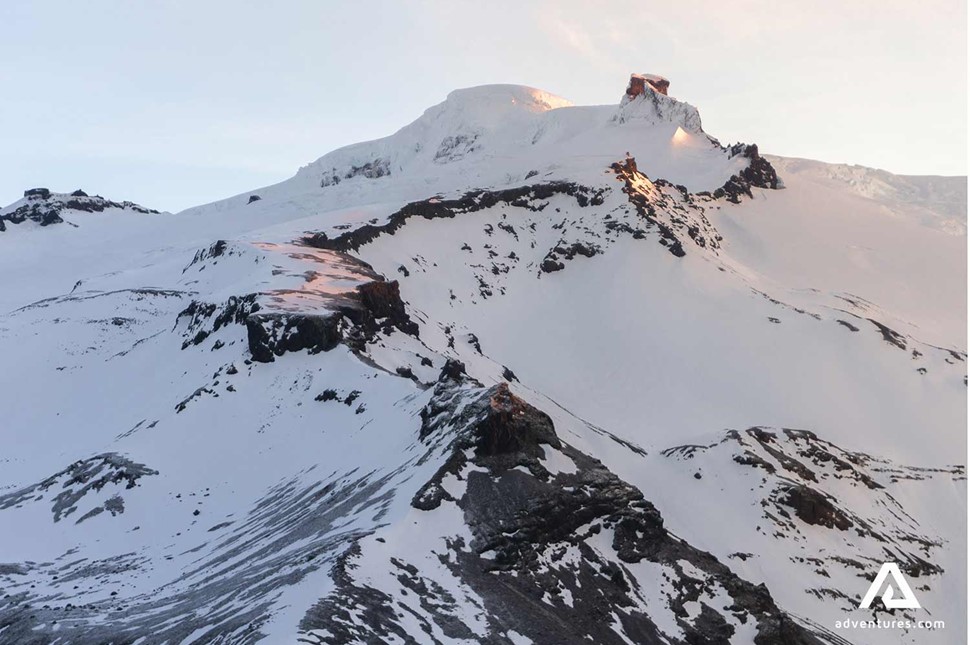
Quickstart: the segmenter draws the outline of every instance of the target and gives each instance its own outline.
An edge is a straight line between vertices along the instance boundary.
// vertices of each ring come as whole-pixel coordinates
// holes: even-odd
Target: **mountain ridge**
[[[946,631],[900,630],[902,643],[951,642],[965,634],[965,526],[966,466],[952,457],[966,453],[965,295],[952,273],[967,251],[949,210],[934,206],[936,196],[959,197],[958,187],[762,155],[755,145],[724,146],[701,130],[698,111],[648,85],[612,106],[574,107],[532,88],[497,86],[460,91],[390,137],[331,152],[287,181],[174,214],[138,218],[124,211],[0,239],[0,271],[16,287],[0,295],[0,350],[15,368],[0,374],[5,450],[0,473],[0,643],[192,642],[526,642],[813,643],[877,643],[878,630],[837,630],[838,619],[945,617]],[[884,559],[898,560],[926,610],[888,611],[880,604],[860,611],[858,602]]]

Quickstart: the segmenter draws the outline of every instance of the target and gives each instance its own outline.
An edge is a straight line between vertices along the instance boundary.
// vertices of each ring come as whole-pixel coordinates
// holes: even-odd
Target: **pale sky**
[[[326,2],[322,0],[84,0],[12,1],[0,4],[0,206],[17,200],[26,188],[43,185],[57,191],[85,190],[171,212],[283,180],[307,163],[340,146],[393,133],[456,88],[491,83],[517,83],[541,88],[581,104],[618,103],[630,72],[659,73],[671,79],[671,94],[699,107],[705,130],[723,143],[758,143],[763,152],[877,167],[903,174],[967,174],[967,10],[965,0],[789,0],[490,1]]]

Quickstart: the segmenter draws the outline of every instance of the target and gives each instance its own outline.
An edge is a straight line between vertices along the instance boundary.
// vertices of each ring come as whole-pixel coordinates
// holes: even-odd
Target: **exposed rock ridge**
[[[737,204],[741,202],[742,195],[752,199],[751,187],[770,189],[778,189],[784,187],[775,170],[768,160],[760,155],[756,144],[736,144],[729,149],[732,158],[739,155],[750,160],[749,165],[737,174],[728,179],[723,186],[715,190],[712,194],[715,199],[724,198],[733,203]]]
[[[335,572],[337,590],[307,614],[300,627],[309,643],[378,642],[395,637],[409,643],[418,643],[415,629],[483,643],[511,643],[511,631],[540,645],[559,643],[722,643],[753,620],[756,645],[793,645],[823,642],[779,611],[766,587],[744,581],[711,556],[668,534],[658,511],[641,493],[606,469],[601,463],[560,440],[549,416],[513,394],[505,383],[484,389],[469,381],[455,364],[444,374],[423,414],[421,435],[426,444],[446,446],[450,456],[415,497],[412,505],[428,514],[415,523],[464,523],[470,542],[458,533],[410,553],[399,552],[380,538],[343,557]],[[670,582],[659,599],[644,587],[643,567],[656,567]],[[360,559],[392,571],[380,584],[355,572]],[[481,611],[474,628],[458,618],[458,603],[479,606]],[[661,627],[660,612],[671,617],[678,627]],[[710,598],[719,593],[731,598],[722,607]],[[416,566],[436,559],[442,567]],[[462,599],[449,589],[465,589]],[[699,613],[686,609],[698,602]]]
[[[619,180],[625,184],[623,190],[641,218],[658,228],[660,233],[659,242],[673,255],[679,257],[686,255],[684,244],[689,241],[698,247],[716,252],[720,246],[721,236],[706,216],[704,206],[683,186],[675,186],[663,179],[651,180],[638,170],[634,157],[627,157],[624,161],[612,163],[611,168]],[[677,193],[676,200],[671,193]]]
[[[159,474],[156,470],[135,462],[115,453],[105,453],[86,459],[77,461],[61,471],[34,485],[0,496],[0,510],[16,507],[49,494],[53,521],[57,522],[75,513],[83,502],[90,507],[75,523],[80,523],[105,511],[113,515],[125,512],[121,492],[135,487],[140,478]]]
[[[355,350],[361,350],[378,332],[391,333],[395,329],[417,337],[418,328],[405,311],[398,282],[380,279],[360,286],[355,290],[331,298],[326,309],[318,312],[266,311],[259,301],[263,294],[253,293],[238,297],[232,297],[220,304],[194,301],[178,315],[179,324],[186,319],[182,349],[199,344],[228,324],[241,324],[246,326],[248,347],[253,360],[260,362],[272,362],[284,353],[305,350],[314,353],[329,351],[342,343]]]
[[[472,213],[503,203],[513,206],[519,206],[541,211],[546,206],[540,202],[558,194],[573,196],[581,207],[602,203],[602,195],[600,191],[569,182],[549,182],[500,190],[478,190],[469,192],[456,199],[432,198],[407,204],[389,217],[386,223],[379,225],[367,224],[332,238],[324,233],[317,233],[306,236],[303,240],[305,244],[318,248],[344,252],[356,250],[384,234],[392,234],[402,227],[411,217],[422,217],[426,219],[452,218],[459,214]]]
[[[24,191],[24,198],[7,209],[0,210],[0,232],[5,231],[7,224],[20,224],[29,220],[41,226],[47,226],[64,222],[61,215],[64,211],[101,212],[111,208],[127,210],[142,214],[158,214],[157,210],[149,209],[129,201],[116,202],[108,200],[98,195],[90,196],[80,189],[69,194],[52,193],[48,188],[37,188]]]
[[[744,524],[750,538],[726,543],[764,549],[767,544],[796,545],[790,557],[810,564],[802,584],[821,603],[851,611],[857,610],[861,595],[888,552],[915,587],[933,583],[944,572],[938,563],[944,542],[918,520],[920,509],[906,507],[908,483],[938,478],[957,482],[966,479],[965,466],[929,469],[903,466],[862,453],[846,451],[806,430],[757,428],[727,431],[722,439],[708,446],[686,445],[665,450],[662,457],[680,462],[679,470],[697,475],[695,494],[717,504],[719,499],[751,498],[752,508],[760,508],[760,516]],[[825,547],[826,541],[817,539],[819,531],[826,532],[843,546],[836,553]],[[720,477],[708,484],[707,472],[720,472]],[[845,593],[846,588],[859,590],[856,598]],[[731,462],[741,466],[740,470],[728,467]]]
[[[649,74],[637,74],[635,73],[631,75],[626,92],[626,96],[633,98],[645,93],[648,89],[666,96],[670,84],[669,80],[661,76]]]

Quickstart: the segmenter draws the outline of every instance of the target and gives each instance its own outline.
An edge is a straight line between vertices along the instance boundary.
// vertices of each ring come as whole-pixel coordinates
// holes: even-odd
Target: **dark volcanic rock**
[[[783,504],[792,508],[798,518],[809,524],[845,530],[852,526],[851,520],[829,500],[827,496],[810,487],[801,484],[791,486],[782,491],[779,501]]]
[[[435,198],[410,203],[391,215],[384,225],[368,224],[331,238],[324,233],[314,233],[303,238],[303,243],[318,248],[345,252],[355,250],[384,234],[393,234],[412,217],[422,217],[426,219],[451,218],[461,214],[472,213],[501,203],[534,211],[542,211],[546,206],[542,201],[558,194],[573,196],[582,207],[602,201],[601,192],[570,182],[550,182],[496,191],[472,191],[457,199],[443,200]]]
[[[565,269],[565,264],[551,257],[546,257],[540,265],[540,271],[547,273],[551,273]]]
[[[355,350],[360,350],[380,332],[390,333],[395,329],[414,336],[418,336],[418,326],[407,315],[397,282],[378,279],[360,286],[354,291],[332,297],[327,307],[319,311],[295,312],[266,310],[258,301],[262,294],[255,293],[229,299],[221,305],[194,301],[178,315],[178,320],[188,319],[182,349],[202,343],[212,334],[229,324],[245,325],[249,350],[255,361],[270,362],[288,352],[307,350],[311,353],[326,352],[343,343]],[[205,251],[206,257],[216,257],[221,254],[217,243]]]
[[[558,444],[552,421],[547,415],[511,394],[507,384],[501,383],[494,387],[488,402],[487,413],[477,426],[477,436],[476,451],[479,455],[496,455],[515,452],[530,451],[532,447],[540,443],[549,444]]]
[[[730,153],[732,157],[740,155],[750,160],[748,166],[737,174],[731,177],[722,187],[715,190],[712,196],[718,199],[724,198],[733,203],[740,203],[741,196],[752,197],[751,188],[756,187],[771,189],[778,189],[781,185],[775,170],[767,160],[760,156],[757,145],[737,144],[730,148]]]
[[[900,349],[905,350],[907,349],[907,343],[905,337],[887,326],[873,319],[868,319],[878,330],[886,342]]]
[[[767,589],[739,578],[715,558],[668,534],[659,511],[638,491],[595,460],[559,439],[550,417],[511,392],[505,383],[487,389],[471,387],[467,381],[443,377],[422,414],[421,440],[430,445],[447,445],[447,460],[414,497],[412,506],[428,512],[427,523],[459,513],[472,539],[444,537],[434,551],[392,556],[387,564],[400,586],[375,588],[355,577],[355,559],[381,557],[376,553],[350,553],[336,567],[337,590],[306,615],[301,626],[309,643],[378,642],[395,637],[417,643],[418,629],[431,634],[433,630],[482,643],[507,643],[510,629],[541,645],[584,643],[723,643],[735,634],[735,621],[756,621],[756,645],[807,645],[821,642],[786,616],[774,603]],[[436,558],[448,572],[449,589],[456,583],[472,593],[487,628],[470,635],[460,622],[457,602],[424,564]],[[671,585],[660,597],[641,587],[630,565],[642,562],[661,564]],[[666,602],[684,635],[683,641],[662,632],[648,611],[646,593],[652,606]],[[702,599],[717,584],[732,598],[731,610],[721,613],[703,602],[698,616],[692,619],[686,605]],[[556,451],[571,467],[549,471],[550,451]]]
[[[259,311],[261,307],[257,301],[257,294],[251,294],[241,297],[231,297],[224,303],[220,305],[194,300],[178,315],[178,322],[187,317],[186,339],[182,345],[182,350],[192,345],[199,345],[219,329],[230,323],[245,324],[250,315]],[[215,249],[216,244],[209,250]]]
[[[549,273],[565,269],[564,263],[559,259],[571,260],[578,255],[589,258],[602,253],[602,249],[597,245],[593,243],[576,241],[571,244],[560,243],[550,250],[541,263],[540,268],[542,272]]]
[[[439,375],[439,380],[452,379],[450,380],[461,381],[466,375],[466,367],[464,363],[455,359],[448,358]]]
[[[24,190],[24,197],[38,197],[42,199],[48,199],[51,194],[49,189],[45,188],[36,188],[32,189]]]
[[[342,339],[340,324],[341,315],[334,313],[316,315],[272,313],[251,315],[246,318],[246,323],[249,350],[254,360],[261,362],[272,362],[275,356],[280,356],[287,352],[293,352],[307,349],[311,354],[332,350]]]
[[[627,157],[624,161],[611,164],[611,168],[619,180],[624,182],[624,192],[640,217],[648,227],[656,227],[659,233],[659,243],[676,257],[685,257],[684,243],[692,243],[699,247],[714,250],[719,248],[721,237],[705,215],[703,207],[696,204],[686,189],[661,179],[652,181],[640,172],[633,157]],[[675,190],[679,194],[676,199],[659,189]],[[635,238],[639,237],[636,231],[631,231]],[[657,190],[650,190],[651,183]]]
[[[35,188],[24,191],[24,203],[0,215],[0,231],[5,231],[7,224],[20,224],[28,220],[35,222],[41,226],[46,226],[63,222],[61,215],[64,211],[101,212],[110,208],[124,209],[144,214],[158,214],[156,210],[148,209],[129,201],[114,202],[97,195],[91,197],[81,190],[77,190],[69,195],[52,193],[48,188]]]
[[[400,286],[397,280],[392,281],[375,281],[360,286],[357,291],[364,308],[376,319],[388,319],[392,324],[406,333],[417,336],[418,332],[417,325],[409,318],[400,294]]]

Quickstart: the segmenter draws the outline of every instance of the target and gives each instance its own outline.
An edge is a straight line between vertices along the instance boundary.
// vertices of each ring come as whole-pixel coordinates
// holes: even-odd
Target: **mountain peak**
[[[569,107],[573,105],[571,101],[546,91],[528,86],[511,84],[489,84],[457,89],[449,93],[444,104],[449,106],[484,105],[490,108],[500,108],[507,106],[512,109],[523,109],[530,112],[542,112],[563,107]]]
[[[614,104],[577,106],[564,98],[538,88],[508,84],[484,85],[454,90],[412,122],[387,137],[344,147],[329,153],[301,169],[292,184],[287,182],[260,190],[261,208],[271,208],[276,199],[288,200],[293,191],[318,193],[322,206],[351,205],[369,180],[381,180],[381,194],[386,197],[392,189],[407,200],[424,198],[423,187],[433,183],[439,191],[464,191],[483,186],[498,187],[536,176],[551,178],[579,171],[597,175],[602,171],[602,159],[620,160],[631,154],[641,160],[647,174],[698,190],[715,190],[744,166],[703,132],[699,113],[696,107],[667,95],[669,80],[656,74],[633,74],[621,100]],[[250,205],[249,193],[231,199]]]
[[[6,207],[0,208],[0,232],[6,231],[8,224],[17,225],[29,221],[41,226],[63,223],[62,215],[73,212],[96,213],[112,210],[119,210],[147,214],[158,214],[157,210],[149,209],[129,201],[115,202],[98,195],[91,196],[81,189],[68,193],[55,193],[44,186],[25,190],[23,198]]]

